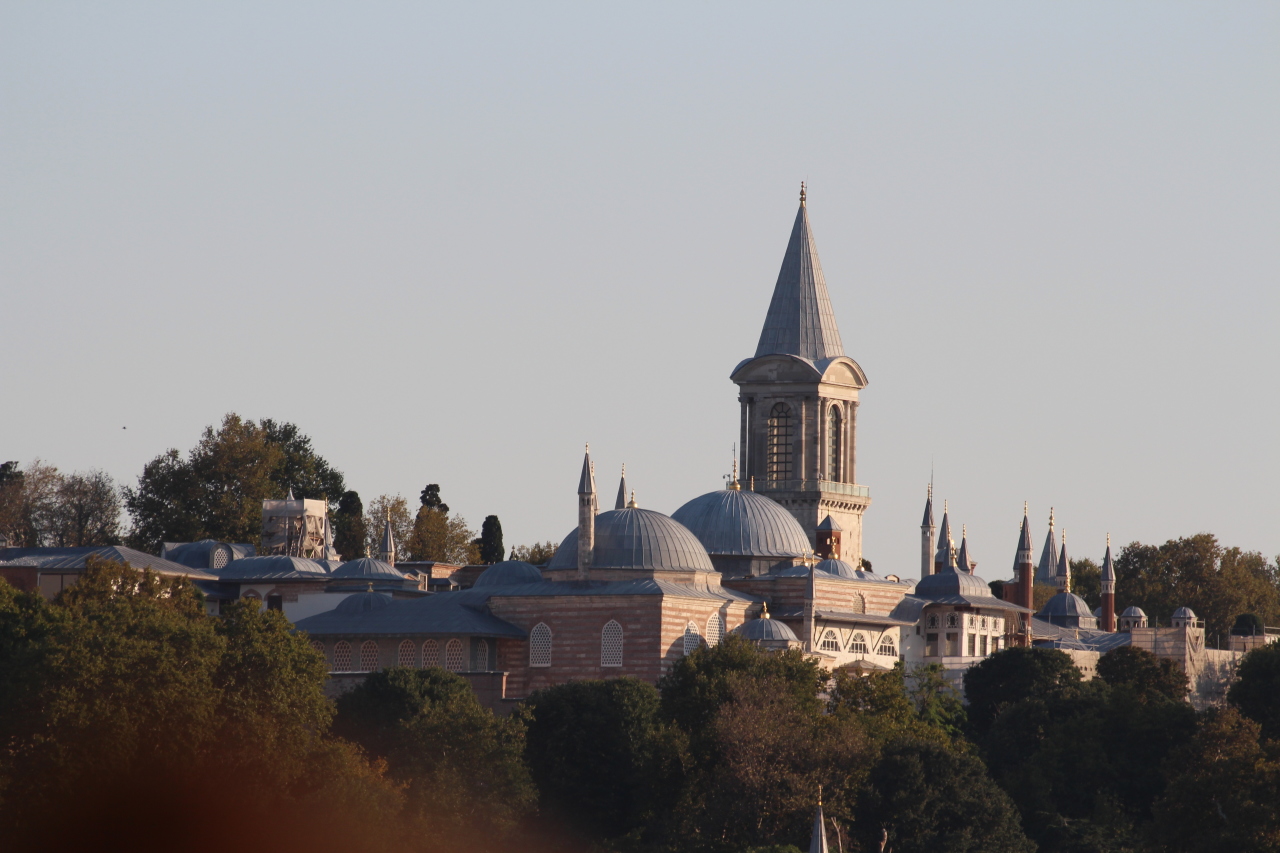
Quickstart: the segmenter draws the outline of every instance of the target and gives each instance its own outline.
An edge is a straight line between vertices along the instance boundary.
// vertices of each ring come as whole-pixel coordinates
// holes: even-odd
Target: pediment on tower
[[[823,372],[812,360],[799,356],[787,354],[770,354],[745,360],[738,365],[731,374],[731,380],[737,384],[749,383],[790,382],[821,382]]]
[[[829,384],[842,385],[860,389],[866,387],[868,380],[861,367],[852,359],[844,355],[836,358],[824,360],[817,365],[822,371],[822,382]]]

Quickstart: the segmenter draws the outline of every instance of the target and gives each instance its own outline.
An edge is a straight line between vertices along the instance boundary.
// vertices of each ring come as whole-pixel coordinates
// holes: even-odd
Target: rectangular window
[[[947,632],[946,637],[946,656],[956,657],[960,656],[959,637],[957,632]]]
[[[981,654],[984,657],[988,655],[988,638],[985,634],[981,638],[981,642],[980,646]]]
[[[969,656],[976,656],[977,650],[977,635],[973,634],[968,634],[968,652]]]
[[[926,656],[938,656],[938,633],[928,633],[926,636]]]

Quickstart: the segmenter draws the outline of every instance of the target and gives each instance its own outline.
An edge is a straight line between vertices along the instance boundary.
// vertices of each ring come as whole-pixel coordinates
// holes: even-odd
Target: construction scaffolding
[[[292,556],[318,560],[327,559],[329,533],[327,517],[327,504],[324,500],[294,499],[291,493],[289,498],[282,500],[263,500],[262,548],[259,553]]]

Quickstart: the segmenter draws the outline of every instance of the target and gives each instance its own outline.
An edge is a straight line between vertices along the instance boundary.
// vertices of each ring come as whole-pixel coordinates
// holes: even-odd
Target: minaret
[[[1110,534],[1107,533],[1107,547],[1101,572],[1101,584],[1102,614],[1101,627],[1104,632],[1115,632],[1116,628],[1115,599],[1115,588],[1116,578],[1110,543]]]
[[[589,573],[594,551],[594,524],[598,506],[593,466],[590,458],[588,445],[585,452],[583,465],[578,492],[579,516],[578,531],[578,581],[589,581]]]
[[[973,574],[973,567],[967,544],[967,526],[962,524],[962,539],[957,560],[958,568],[962,571],[969,574]]]
[[[384,523],[384,529],[381,542],[379,559],[393,566],[396,561],[396,549],[388,509]]]
[[[809,853],[829,853],[829,849],[825,829],[825,823],[821,797],[821,790],[819,786],[819,797],[812,830]]]
[[[806,652],[813,652],[815,647],[814,638],[816,602],[816,584],[815,569],[816,563],[810,556],[806,556],[809,570],[803,616],[804,648]]]
[[[1035,577],[1036,583],[1055,584],[1057,560],[1058,555],[1054,531],[1054,511],[1051,506],[1049,521],[1049,529]]]
[[[615,510],[620,510],[625,508],[627,504],[627,497],[628,491],[626,486],[625,471],[625,463],[623,463],[620,483],[615,503]]]
[[[932,573],[931,565],[935,548],[935,529],[932,502],[933,482],[928,485],[927,499],[921,529],[921,579]]]
[[[1056,583],[1060,592],[1070,592],[1070,566],[1066,544],[1066,533],[1064,528],[1062,535],[1062,544],[1056,572]]]
[[[1016,591],[1013,602],[1023,607],[1033,608],[1034,596],[1034,580],[1036,568],[1033,558],[1033,552],[1027,505],[1024,501],[1024,513],[1014,565],[1014,576],[1016,583]]]
[[[954,544],[951,537],[947,501],[944,500],[944,513],[940,528],[936,552],[934,558],[934,574],[939,573],[946,569],[955,567],[955,559]]]

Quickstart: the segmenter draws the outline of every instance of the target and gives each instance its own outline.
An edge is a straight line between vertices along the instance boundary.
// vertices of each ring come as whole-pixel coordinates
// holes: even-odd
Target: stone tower
[[[740,390],[740,436],[744,465],[744,480],[791,511],[814,543],[817,526],[829,516],[842,529],[839,557],[858,567],[862,557],[862,515],[871,502],[868,488],[855,480],[856,416],[859,390],[868,384],[861,367],[844,353],[810,227],[803,184],[799,207],[755,355],[737,365],[730,377]]]
[[[931,482],[928,488],[928,494],[921,527],[921,579],[928,577],[932,572],[932,563],[935,547],[935,528],[932,500],[933,487]]]

